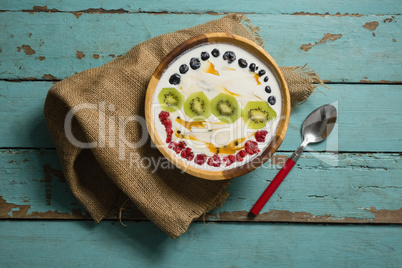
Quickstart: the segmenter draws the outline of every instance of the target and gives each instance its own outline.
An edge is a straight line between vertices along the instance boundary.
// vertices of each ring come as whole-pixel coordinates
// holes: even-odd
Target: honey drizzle
[[[256,79],[257,85],[260,85],[261,83],[259,80],[260,76],[256,73],[254,73],[254,78]]]
[[[242,95],[240,95],[235,93],[234,93],[228,90],[226,90],[228,89],[224,87],[223,90],[230,95],[237,97]]]
[[[252,93],[255,97],[263,101],[265,101],[260,97],[258,96],[253,93]]]
[[[223,69],[231,71],[235,71],[236,69],[224,66],[221,68]]]
[[[240,150],[244,149],[244,146],[238,146],[247,138],[240,138],[230,142],[225,146],[220,148],[218,148],[214,145],[213,144],[208,142],[202,141],[193,136],[194,135],[190,135],[178,134],[176,131],[175,136],[178,138],[186,139],[191,140],[198,141],[204,143],[209,150],[214,154],[233,154]]]
[[[220,148],[216,148],[213,144],[209,143],[207,145],[208,148],[212,153],[217,154],[219,151],[219,154],[233,154],[240,150],[244,149],[244,146],[237,146],[240,144],[246,139],[244,138],[240,138],[230,142],[230,143],[225,146]]]
[[[191,130],[193,127],[198,128],[206,128],[206,121],[191,121],[193,122],[186,121],[180,118],[177,118],[175,121],[182,125],[187,129],[191,131]]]
[[[204,68],[203,70],[204,72],[219,76],[219,72],[216,70],[214,65],[209,61],[207,62],[209,63],[208,67]]]

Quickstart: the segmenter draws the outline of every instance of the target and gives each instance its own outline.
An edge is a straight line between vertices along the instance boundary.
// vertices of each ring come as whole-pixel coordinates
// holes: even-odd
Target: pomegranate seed
[[[161,121],[162,123],[165,127],[165,129],[170,129],[172,127],[172,123],[170,119],[166,118]]]
[[[254,141],[250,141],[250,140],[246,142],[245,147],[245,152],[246,150],[247,154],[252,155],[258,153],[259,149],[258,148],[258,143]]]
[[[170,113],[166,111],[161,111],[159,115],[159,118],[162,122],[162,119],[168,118],[170,115]]]
[[[168,148],[171,149],[172,149],[177,146],[177,143],[173,141],[169,143]]]
[[[177,154],[181,152],[182,149],[179,148],[179,146],[177,146],[173,148],[173,152],[174,150]]]
[[[226,156],[222,159],[223,163],[226,163],[226,166],[230,166],[234,161],[231,160],[229,156]]]
[[[241,157],[240,153],[237,153],[236,156],[236,161],[240,162],[244,160],[242,156]]]
[[[182,156],[180,157],[186,158],[188,154],[186,150],[182,150],[180,154]]]
[[[194,157],[194,156],[193,152],[191,152],[187,155],[186,159],[189,161],[192,161]]]
[[[199,165],[201,165],[205,163],[207,158],[208,157],[204,154],[197,154],[197,155],[194,160],[195,163]]]
[[[248,153],[244,150],[240,150],[242,151],[238,151],[240,152],[238,153],[242,158],[246,156],[247,154]]]
[[[186,144],[185,141],[181,141],[178,143],[178,147],[181,149],[185,149],[186,148]]]
[[[221,161],[220,157],[216,154],[215,155],[214,154],[212,158],[211,156],[208,160],[207,164],[211,166],[218,167],[221,165]]]
[[[255,133],[255,137],[257,142],[265,142],[266,135],[268,134],[268,131],[264,130],[260,130]]]

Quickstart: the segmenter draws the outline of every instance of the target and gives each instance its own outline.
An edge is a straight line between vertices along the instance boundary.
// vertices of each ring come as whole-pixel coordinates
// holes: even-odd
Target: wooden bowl
[[[146,121],[149,133],[153,141],[162,154],[177,167],[189,174],[201,178],[212,180],[219,180],[230,179],[250,172],[260,166],[270,158],[278,148],[282,142],[285,136],[288,124],[290,112],[290,97],[286,82],[280,70],[275,62],[269,54],[262,48],[254,42],[240,36],[223,33],[209,33],[194,37],[184,42],[171,51],[156,69],[149,83],[146,96],[145,105],[145,109]],[[261,154],[243,165],[230,169],[220,170],[216,171],[200,169],[195,166],[190,166],[183,161],[181,157],[167,147],[166,143],[160,136],[156,130],[155,124],[160,122],[158,116],[153,114],[152,107],[155,91],[162,75],[172,62],[183,53],[197,46],[202,45],[206,43],[227,43],[241,48],[252,54],[267,65],[275,76],[278,83],[281,94],[281,113],[277,114],[279,121],[274,135],[270,143]]]

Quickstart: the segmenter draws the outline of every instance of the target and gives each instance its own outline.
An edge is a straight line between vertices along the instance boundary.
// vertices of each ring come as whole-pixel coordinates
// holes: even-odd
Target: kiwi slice
[[[267,102],[261,101],[249,101],[242,111],[242,117],[244,121],[249,128],[255,129],[259,129],[265,127],[268,121],[269,121],[276,117],[276,112],[269,106]]]
[[[167,111],[169,112],[173,112],[177,110],[181,109],[182,106],[184,101],[184,97],[183,94],[178,91],[174,88],[163,88],[160,92],[158,96],[159,103],[161,104],[162,109]]]
[[[185,114],[196,121],[203,120],[207,118],[211,115],[211,112],[210,101],[203,91],[199,91],[201,92],[195,92],[189,95],[185,102],[184,103],[184,110]]]
[[[221,122],[228,123],[233,123],[240,117],[241,113],[241,109],[235,97],[232,96],[228,94],[222,93],[221,93],[215,97],[211,100],[211,108],[213,115],[215,115]]]

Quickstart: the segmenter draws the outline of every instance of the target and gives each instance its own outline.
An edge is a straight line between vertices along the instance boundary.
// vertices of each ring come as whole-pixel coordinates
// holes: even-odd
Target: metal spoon
[[[307,116],[302,126],[302,131],[303,141],[300,146],[287,161],[252,208],[250,212],[255,215],[259,215],[258,214],[286,176],[293,167],[300,156],[309,143],[316,143],[325,140],[334,128],[337,116],[337,111],[335,107],[329,104],[327,104],[316,109]]]

